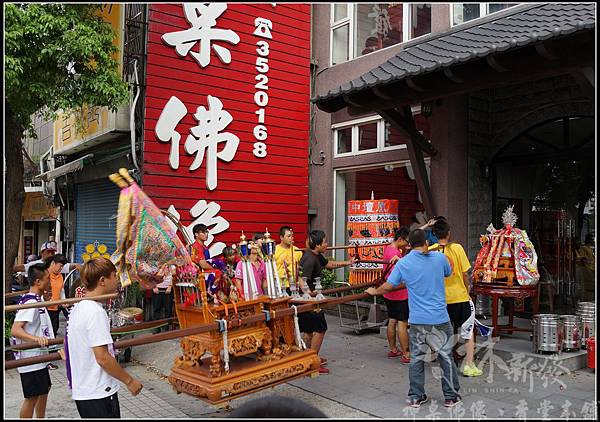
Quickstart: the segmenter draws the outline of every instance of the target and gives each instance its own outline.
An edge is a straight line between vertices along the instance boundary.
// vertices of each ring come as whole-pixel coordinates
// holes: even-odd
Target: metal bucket
[[[577,314],[581,316],[595,316],[595,302],[579,302],[578,305],[578,309]]]
[[[562,334],[562,323],[556,314],[535,314],[532,319],[533,331],[533,336],[532,347],[534,353],[545,352],[561,352]]]
[[[561,338],[562,336],[562,351],[568,351],[579,350],[581,346],[581,317],[577,315],[562,315],[558,318],[561,320],[560,328],[562,331]]]
[[[582,317],[582,322],[581,337],[582,345],[581,347],[585,349],[587,344],[586,342],[588,338],[595,337],[596,332],[595,331],[595,317]]]
[[[487,316],[491,315],[491,297],[483,295],[477,295],[475,305],[476,310],[475,311],[477,316]]]
[[[595,302],[579,302],[578,307],[577,315],[580,316],[582,321],[581,326],[581,348],[585,349],[587,344],[586,340],[591,337],[595,337]]]

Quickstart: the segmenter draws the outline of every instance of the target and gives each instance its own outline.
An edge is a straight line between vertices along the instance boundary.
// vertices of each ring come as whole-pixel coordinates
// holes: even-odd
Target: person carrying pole
[[[44,418],[45,414],[48,395],[52,384],[47,366],[44,362],[18,368],[24,395],[24,401],[19,414],[20,418],[32,418],[35,409],[36,418]],[[40,347],[48,347],[48,339],[54,339],[51,320],[46,307],[23,309],[17,311],[11,331],[13,345],[34,341],[38,343]],[[25,294],[19,302],[20,305],[35,302],[44,302],[43,295],[48,288],[50,283],[49,273],[45,264],[37,263],[28,267],[28,280],[30,287],[29,293]],[[38,349],[15,352],[15,359],[29,358],[45,354],[48,352]]]

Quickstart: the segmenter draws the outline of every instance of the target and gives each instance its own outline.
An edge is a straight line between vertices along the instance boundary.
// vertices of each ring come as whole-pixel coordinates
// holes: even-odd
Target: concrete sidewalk
[[[375,332],[356,335],[351,330],[339,328],[339,318],[327,315],[329,330],[325,338],[321,354],[329,359],[328,367],[332,373],[314,378],[304,378],[231,401],[231,407],[236,408],[248,400],[273,394],[295,397],[312,404],[324,412],[330,418],[443,418],[459,419],[506,418],[596,418],[594,372],[588,369],[570,372],[556,376],[505,366],[492,356],[482,363],[483,376],[476,378],[460,377],[463,402],[452,409],[444,409],[439,367],[436,363],[426,363],[426,391],[431,400],[419,409],[406,408],[405,404],[408,388],[408,366],[400,363],[398,359],[387,359],[388,343]],[[134,361],[124,366],[142,381],[145,390],[138,396],[133,398],[123,387],[120,393],[121,412],[123,418],[226,418],[229,411],[216,409],[200,400],[183,394],[176,394],[166,379],[176,356],[180,354],[179,341],[172,340],[150,345],[134,347],[132,355]],[[50,393],[47,414],[47,418],[77,418],[78,414],[66,385],[64,365],[61,361],[59,370],[50,371],[54,387]],[[16,370],[5,371],[5,418],[17,417],[22,401],[22,391]]]

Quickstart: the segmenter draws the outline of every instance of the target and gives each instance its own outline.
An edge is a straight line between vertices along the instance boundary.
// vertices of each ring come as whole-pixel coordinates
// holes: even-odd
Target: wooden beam
[[[360,107],[360,104],[354,101],[349,97],[351,96],[344,94],[342,97],[346,103],[350,105],[350,106],[359,107]]]
[[[413,138],[417,146],[430,156],[436,155],[437,151],[430,141],[421,134],[416,127],[410,106],[403,107],[404,112],[402,113],[394,109],[382,110],[377,110],[378,114],[379,114],[392,125],[412,138]]]
[[[579,86],[583,94],[588,98],[593,100],[595,97],[595,84],[594,80],[595,72],[593,67],[589,66],[578,68],[570,72],[571,75],[575,80]]]
[[[432,192],[422,150],[417,146],[411,137],[407,142],[407,148],[409,155],[411,164],[415,177],[416,182],[428,217],[431,218],[437,214]]]
[[[384,100],[392,100],[393,98],[388,95],[383,93],[379,87],[374,87],[372,90],[375,95],[380,98]]]
[[[550,51],[545,43],[539,43],[535,45],[536,52],[542,57],[548,60],[557,60],[558,58],[557,56]]]
[[[561,151],[559,147],[551,143],[542,140],[528,133],[525,133],[524,136],[525,137],[534,142],[540,145],[542,145],[557,151]]]
[[[393,126],[409,135],[407,142],[407,148],[412,169],[415,175],[415,179],[428,216],[432,217],[436,215],[436,210],[430,185],[423,154],[423,150],[420,144],[424,136],[417,131],[410,128],[406,121],[407,112],[413,122],[414,123],[409,105],[404,108],[404,117],[397,110],[391,109],[378,111],[380,115]],[[415,131],[420,135],[416,137]]]
[[[444,74],[447,78],[453,82],[460,84],[464,83],[464,79],[460,77],[454,72],[449,68],[444,68]]]
[[[509,71],[509,69],[499,64],[495,56],[494,55],[490,55],[486,57],[486,61],[489,66],[497,72],[499,73],[503,73]]]
[[[405,80],[408,86],[412,89],[419,92],[424,92],[427,90],[421,86],[414,81],[412,77],[406,77]]]

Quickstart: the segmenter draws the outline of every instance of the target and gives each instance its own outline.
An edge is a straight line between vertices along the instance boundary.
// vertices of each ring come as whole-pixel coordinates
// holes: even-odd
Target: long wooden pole
[[[199,334],[205,332],[214,331],[219,329],[219,323],[211,323],[203,325],[156,334],[137,337],[133,339],[123,340],[115,342],[114,347],[118,349],[147,344]],[[319,308],[325,308],[342,303],[362,299],[370,295],[366,293],[361,293],[332,299],[322,303],[309,303],[297,306],[297,313],[307,312]],[[15,360],[5,362],[5,370],[34,364],[60,360],[60,355],[56,352],[34,357]],[[235,328],[259,322],[266,321],[267,315],[261,314],[234,321],[228,321],[228,329]],[[294,315],[295,311],[292,307],[275,312],[271,311],[270,318],[278,318],[286,316]]]
[[[169,318],[132,324],[125,326],[116,328],[110,331],[111,335],[118,335],[133,331],[146,330],[158,327],[172,322],[177,320],[177,318],[173,317]],[[26,350],[35,348],[39,348],[39,344],[36,342],[28,342],[12,346],[4,350]],[[48,346],[62,344],[64,340],[63,336],[48,340]]]
[[[98,301],[117,298],[120,295],[117,293],[110,293],[112,294],[101,295],[94,297],[73,298],[60,300],[38,302],[19,305],[11,305],[5,306],[5,312],[17,311],[17,310],[43,307],[47,307],[57,305],[70,304],[79,302],[83,300],[93,300]]]
[[[23,291],[18,291],[7,293],[5,293],[5,298],[8,298],[20,296],[25,294],[29,292],[29,290],[21,290]]]

